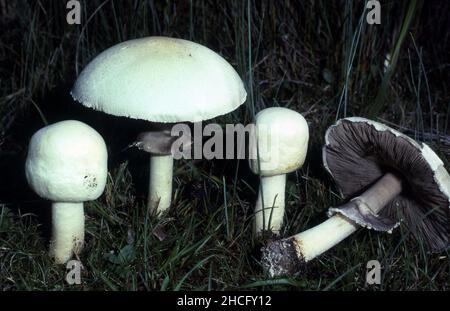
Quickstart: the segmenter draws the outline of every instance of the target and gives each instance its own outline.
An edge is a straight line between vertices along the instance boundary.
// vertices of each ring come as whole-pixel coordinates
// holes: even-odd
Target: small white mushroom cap
[[[216,53],[202,45],[186,40],[163,37],[148,37],[128,41],[118,44],[104,51],[89,63],[79,76],[71,92],[74,99],[80,102],[85,106],[113,115],[145,120],[155,122],[196,122],[213,118],[233,111],[245,101],[246,93],[243,83],[238,74],[228,62]]]
[[[25,165],[27,181],[38,195],[46,199],[56,202],[82,202],[97,199],[103,192],[107,177],[107,151],[105,143],[101,135],[89,126],[81,122],[73,120],[68,120],[55,123],[39,130],[32,136]]]
[[[257,139],[253,141],[250,146],[250,168],[256,174],[258,174],[258,160],[255,155],[259,155],[261,168],[260,170],[261,176],[271,176],[288,173],[294,171],[303,165],[307,152],[309,133],[308,125],[303,116],[299,113],[287,108],[275,107],[271,107],[263,110],[256,115],[256,131]],[[257,145],[259,153],[257,153]]]

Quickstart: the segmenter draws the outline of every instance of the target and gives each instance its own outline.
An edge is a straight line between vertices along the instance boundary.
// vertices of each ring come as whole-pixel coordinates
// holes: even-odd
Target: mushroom
[[[325,136],[326,144],[323,149],[323,164],[335,181],[343,196],[348,202],[338,207],[331,207],[328,213],[329,219],[315,227],[288,238],[271,242],[263,249],[262,264],[272,276],[288,275],[296,272],[304,263],[313,259],[337,244],[361,227],[389,233],[403,221],[417,240],[422,240],[431,252],[437,252],[449,248],[450,190],[450,177],[439,157],[426,144],[418,142],[383,124],[359,117],[340,119],[336,124],[330,127]]]
[[[307,151],[309,136],[308,124],[301,114],[288,108],[272,107],[260,111],[256,116],[256,136],[255,143],[250,144],[250,158],[249,162],[252,172],[261,176],[261,180],[255,210],[255,217],[254,228],[257,235],[261,234],[265,230],[270,231],[275,234],[279,234],[283,221],[285,206],[285,196],[286,174],[294,171],[301,167],[304,163]]]
[[[153,131],[140,134],[135,145],[150,154],[150,170],[148,207],[160,214],[171,205],[173,165],[173,153],[171,147],[173,140],[170,129],[171,125],[176,122],[198,122],[231,112],[246,101],[246,93],[242,80],[230,64],[220,56],[206,47],[190,41],[165,37],[148,37],[120,43],[106,50],[92,60],[79,76],[71,92],[74,99],[86,106],[112,115],[144,120],[166,124]]]
[[[61,264],[67,262],[75,252],[77,256],[82,251],[84,240],[84,213],[83,202],[97,199],[102,194],[106,184],[107,174],[107,151],[105,143],[101,135],[89,126],[81,122],[73,120],[66,120],[49,125],[37,131],[32,137],[30,141],[25,167],[27,181],[33,190],[41,197],[52,201],[52,236],[50,246],[50,254],[56,262]]]

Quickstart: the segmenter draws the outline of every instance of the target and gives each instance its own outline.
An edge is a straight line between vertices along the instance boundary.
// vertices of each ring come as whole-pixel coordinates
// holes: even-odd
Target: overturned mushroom
[[[249,163],[252,171],[256,174],[260,174],[261,178],[261,182],[255,209],[255,233],[259,234],[266,230],[270,231],[275,234],[279,234],[283,221],[285,206],[285,196],[286,174],[294,171],[301,167],[304,163],[307,151],[309,136],[308,124],[301,114],[288,108],[273,107],[262,110],[256,116],[256,139],[254,144],[250,145],[250,153],[252,156]]]
[[[79,121],[69,120],[52,124],[41,129],[32,136],[25,165],[27,181],[31,187],[39,196],[52,201],[52,237],[50,245],[50,253],[57,263],[64,263],[70,259],[74,252],[77,256],[81,252],[84,241],[84,211],[83,202],[97,199],[102,194],[105,187],[107,175],[107,150],[104,140],[94,129]]]
[[[329,209],[329,219],[315,227],[286,239],[270,242],[263,250],[263,264],[272,276],[276,276],[295,273],[303,263],[313,259],[337,244],[357,230],[360,226],[379,231],[391,232],[403,220],[417,240],[422,240],[431,252],[437,252],[449,248],[450,202],[450,177],[441,160],[426,144],[417,142],[395,130],[380,123],[362,118],[353,117],[340,120],[327,130],[323,156],[324,165],[335,181],[347,203],[339,207]]]
[[[80,74],[71,92],[73,98],[84,105],[113,115],[145,120],[152,122],[167,123],[158,130],[141,134],[135,145],[150,153],[150,180],[148,206],[158,213],[165,211],[171,204],[173,165],[173,156],[170,151],[171,140],[170,133],[170,125],[176,122],[198,122],[231,112],[245,102],[246,94],[242,81],[231,65],[219,55],[204,46],[186,40],[163,37],[149,37],[127,41],[116,45],[99,54]]]

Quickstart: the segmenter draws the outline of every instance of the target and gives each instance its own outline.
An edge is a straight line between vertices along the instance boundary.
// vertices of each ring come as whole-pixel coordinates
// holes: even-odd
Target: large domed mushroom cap
[[[106,50],[93,59],[81,73],[74,86],[71,93],[74,99],[80,102],[85,106],[116,116],[122,116],[156,122],[172,123],[177,122],[196,122],[213,118],[233,111],[245,101],[246,93],[242,80],[230,64],[215,52],[199,44],[186,40],[163,37],[148,37],[128,41],[118,44]]]
[[[378,220],[393,224],[390,229],[394,228],[397,221],[404,221],[415,236],[426,242],[431,251],[439,251],[449,247],[450,223],[450,177],[441,160],[426,144],[418,142],[383,124],[362,118],[353,117],[340,120],[326,132],[326,144],[323,150],[323,159],[324,165],[334,179],[344,198],[349,199],[357,196],[366,190],[386,173],[393,173],[401,178],[404,190],[383,209],[378,216]],[[331,208],[329,215],[339,213],[366,227],[374,227],[369,216],[360,214],[356,209],[347,209]]]

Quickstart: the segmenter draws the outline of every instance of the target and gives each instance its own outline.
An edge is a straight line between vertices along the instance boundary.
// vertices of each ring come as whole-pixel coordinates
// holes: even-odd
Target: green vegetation
[[[252,213],[256,196],[257,178],[249,172],[247,161],[176,161],[173,206],[168,216],[159,221],[145,209],[145,178],[136,173],[148,165],[146,155],[130,152],[131,156],[112,154],[107,188],[100,200],[86,204],[86,246],[81,258],[84,266],[81,285],[68,285],[65,281],[65,266],[55,266],[47,256],[46,228],[37,212],[29,207],[42,202],[27,188],[21,164],[26,155],[28,139],[34,131],[46,124],[72,117],[71,108],[77,106],[67,94],[78,73],[97,54],[120,41],[150,35],[164,35],[189,39],[205,45],[223,55],[238,71],[246,84],[248,99],[244,107],[216,121],[223,123],[249,123],[261,108],[273,106],[288,107],[302,113],[310,124],[311,136],[309,154],[304,167],[288,177],[286,200],[287,213],[283,236],[288,236],[324,221],[327,208],[342,201],[332,182],[321,167],[321,149],[326,128],[339,118],[352,115],[370,117],[404,131],[412,137],[425,141],[449,164],[450,78],[448,51],[450,40],[448,15],[450,4],[445,1],[394,1],[382,3],[381,25],[366,24],[363,1],[287,1],[253,0],[132,1],[100,0],[82,1],[82,25],[67,25],[65,1],[0,1],[6,4],[0,16],[0,207],[0,290],[207,290],[254,289],[291,290],[450,290],[450,253],[427,254],[421,244],[409,239],[408,228],[402,227],[391,235],[361,230],[310,264],[305,272],[291,278],[271,280],[261,270],[258,257],[263,241],[252,241]],[[383,265],[382,285],[365,286],[366,262],[373,259],[379,260]],[[385,72],[384,67],[387,53],[391,54],[391,65]],[[115,150],[123,148],[106,138],[106,142]],[[160,242],[161,230],[168,236]]]

